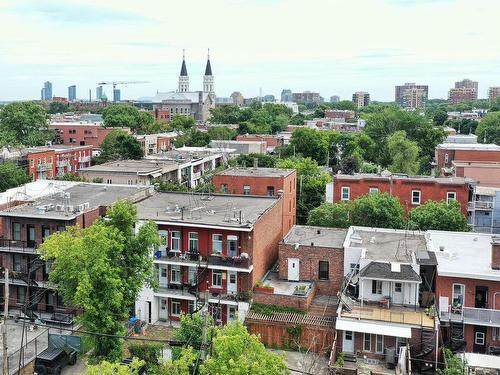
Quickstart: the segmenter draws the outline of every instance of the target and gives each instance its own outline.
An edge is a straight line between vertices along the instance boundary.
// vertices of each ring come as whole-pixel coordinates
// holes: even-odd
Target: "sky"
[[[446,98],[448,89],[457,81],[466,78],[479,81],[479,97],[486,97],[488,86],[500,86],[500,52],[498,20],[500,1],[490,0],[174,0],[0,0],[0,100],[39,99],[41,87],[46,80],[53,82],[53,95],[67,97],[67,86],[76,84],[78,98],[88,98],[89,88],[95,96],[95,88],[100,81],[146,81],[150,83],[121,86],[123,100],[152,96],[158,91],[176,90],[184,48],[191,90],[201,90],[205,63],[209,47],[217,97],[227,97],[234,91],[240,91],[246,97],[258,96],[259,92],[278,96],[283,88],[296,92],[308,90],[318,92],[327,100],[332,95],[339,95],[343,99],[350,99],[354,91],[369,91],[373,100],[394,101],[394,86],[406,82],[429,84],[429,98]],[[105,91],[110,98],[112,86],[106,86]]]

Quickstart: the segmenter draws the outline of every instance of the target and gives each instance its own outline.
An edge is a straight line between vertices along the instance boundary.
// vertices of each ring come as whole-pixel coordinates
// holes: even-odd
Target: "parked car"
[[[60,375],[63,368],[68,365],[74,365],[77,360],[77,352],[73,350],[55,349],[47,349],[39,353],[35,360],[34,370],[36,375]]]

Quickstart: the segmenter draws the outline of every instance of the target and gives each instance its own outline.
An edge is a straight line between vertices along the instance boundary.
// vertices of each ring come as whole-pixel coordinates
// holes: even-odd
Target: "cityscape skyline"
[[[0,57],[0,100],[35,99],[40,98],[40,87],[46,80],[53,83],[53,96],[67,96],[67,86],[76,85],[78,98],[87,99],[89,90],[94,94],[98,82],[105,80],[144,80],[152,83],[121,87],[122,100],[154,96],[157,91],[176,90],[183,48],[186,50],[186,60],[193,82],[202,81],[207,47],[211,50],[217,97],[227,97],[234,91],[241,91],[245,97],[257,97],[262,87],[262,94],[273,94],[278,98],[282,89],[319,92],[326,100],[333,95],[339,95],[342,100],[350,100],[356,91],[367,91],[373,101],[394,101],[394,86],[410,81],[429,86],[429,98],[446,98],[454,82],[467,78],[479,82],[478,98],[486,98],[489,86],[500,86],[500,80],[492,74],[500,61],[500,52],[484,41],[490,35],[494,35],[494,16],[500,12],[500,4],[490,0],[477,1],[473,5],[463,0],[412,1],[398,0],[362,1],[356,4],[320,0],[305,4],[299,1],[261,1],[227,0],[211,4],[197,4],[199,14],[190,14],[189,27],[185,27],[183,18],[171,18],[167,24],[160,15],[168,11],[168,4],[149,2],[137,4],[131,1],[108,1],[105,7],[97,1],[40,1],[35,4],[25,1],[5,0],[0,6],[0,22],[5,25],[6,34]],[[356,21],[349,17],[331,22],[331,16],[340,10],[345,14],[356,14]],[[482,19],[475,29],[460,27],[471,19]],[[34,40],[35,26],[44,30],[44,41]],[[212,34],[200,38],[208,19]],[[409,30],[403,26],[409,20],[420,26]],[[293,32],[293,27],[299,23],[306,32]],[[253,21],[258,17],[262,20],[257,31]],[[178,14],[190,5],[179,4]],[[108,97],[112,96],[111,88],[104,88]],[[281,19],[275,16],[283,12],[288,16]],[[185,30],[179,33],[170,33],[169,30]],[[216,21],[224,13],[224,22]],[[120,33],[109,33],[118,28]],[[153,6],[159,11],[151,12]]]

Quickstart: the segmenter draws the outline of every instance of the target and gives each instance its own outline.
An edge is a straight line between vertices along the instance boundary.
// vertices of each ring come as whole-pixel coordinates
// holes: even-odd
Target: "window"
[[[236,306],[229,306],[229,311],[228,315],[230,320],[234,320],[236,319],[236,315],[237,311]]]
[[[382,294],[382,281],[378,280],[372,280],[372,294]]]
[[[220,191],[222,193],[228,193],[228,185],[226,184],[221,184]]]
[[[371,334],[364,333],[363,344],[363,350],[366,351],[370,351],[371,349]]]
[[[419,205],[421,202],[421,192],[417,190],[413,190],[412,193],[412,204],[415,205]]]
[[[212,271],[212,287],[221,288],[222,288],[222,271]]]
[[[171,234],[171,251],[178,252],[181,250],[181,232],[179,231],[172,231]]]
[[[60,225],[57,227],[57,231],[60,232],[61,232],[65,231],[65,227],[64,225]]]
[[[350,271],[351,271],[355,270],[356,272],[355,273],[359,272],[360,265],[358,264],[360,263],[350,263]]]
[[[394,285],[394,288],[395,292],[400,293],[402,292],[402,283],[398,282],[397,281]]]
[[[219,234],[214,234],[212,237],[212,252],[215,254],[221,254],[222,252],[223,240],[223,236]]]
[[[369,189],[369,193],[375,193],[379,192],[379,191],[378,187],[370,187]]]
[[[273,186],[267,186],[267,196],[274,196],[275,192],[275,190]]]
[[[112,180],[111,179],[107,179],[106,182],[108,184],[112,184]]]
[[[188,310],[190,314],[194,313],[195,309],[195,305],[194,301],[190,300],[189,302],[188,300]]]
[[[234,257],[238,255],[238,250],[237,252],[238,244],[238,237],[233,235],[229,235],[228,237],[227,235],[227,248],[228,254],[229,256]]]
[[[329,280],[329,262],[327,261],[319,261],[319,280]]]
[[[446,153],[444,159],[445,164],[447,164],[449,161],[449,157],[448,153]]]
[[[12,237],[14,241],[20,241],[21,239],[21,224],[19,223],[13,223],[12,232]]]
[[[250,195],[250,186],[248,185],[244,185],[243,188],[243,195]]]
[[[188,281],[190,285],[195,285],[197,280],[197,269],[194,267],[189,267],[188,270]]]
[[[20,254],[14,254],[13,259],[13,267],[15,272],[21,272],[21,261],[22,259]]]
[[[198,253],[198,233],[196,232],[189,232],[189,252],[192,253]]]
[[[171,304],[171,315],[175,316],[179,316],[181,313],[181,303],[178,301],[172,301]]]
[[[475,335],[475,344],[480,345],[484,345],[485,343],[485,333],[483,332],[476,332]]]
[[[383,353],[384,351],[384,336],[382,335],[376,335],[376,352],[379,353]]]
[[[176,284],[180,284],[181,280],[181,274],[179,266],[172,266],[171,271],[171,283]]]
[[[458,307],[462,307],[464,303],[465,289],[465,285],[461,284],[453,284],[453,288],[452,299],[453,305]]]
[[[493,341],[500,341],[500,327],[492,327],[492,337]]]
[[[342,187],[341,190],[341,200],[346,200],[344,201],[350,200],[350,187]]]
[[[448,205],[451,201],[455,201],[456,199],[456,193],[454,192],[447,192],[447,200],[446,198]]]

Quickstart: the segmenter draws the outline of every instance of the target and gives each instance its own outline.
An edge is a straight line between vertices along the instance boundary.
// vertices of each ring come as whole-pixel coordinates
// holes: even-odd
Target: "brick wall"
[[[328,248],[316,246],[300,246],[295,251],[295,246],[290,244],[279,244],[279,275],[280,279],[288,279],[288,258],[299,258],[299,276],[300,280],[315,281],[318,288],[318,293],[325,295],[336,295],[340,289],[343,281],[344,261],[344,253],[343,249]],[[319,280],[319,261],[329,261],[329,275],[328,280]]]
[[[438,275],[436,279],[436,300],[439,305],[439,296],[446,296],[449,300],[449,304],[452,304],[452,291],[454,283],[465,285],[465,296],[464,307],[475,307],[475,302],[476,286],[488,287],[488,308],[500,309],[500,298],[496,297],[496,306],[493,306],[494,296],[495,292],[500,291],[500,281],[493,281],[474,279],[450,277],[444,277]]]
[[[253,296],[253,303],[260,303],[270,305],[275,305],[291,307],[296,308],[303,310],[307,310],[310,306],[317,292],[317,288],[315,284],[310,291],[307,296],[302,296],[288,295],[259,292],[254,291]]]

